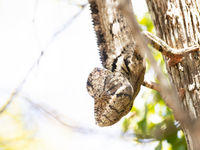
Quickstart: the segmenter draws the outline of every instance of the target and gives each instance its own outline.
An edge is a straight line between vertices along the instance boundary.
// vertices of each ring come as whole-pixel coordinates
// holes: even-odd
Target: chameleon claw
[[[170,67],[175,65],[179,63],[183,60],[183,56],[181,55],[178,55],[174,56],[170,58],[169,58],[168,62],[167,62]]]

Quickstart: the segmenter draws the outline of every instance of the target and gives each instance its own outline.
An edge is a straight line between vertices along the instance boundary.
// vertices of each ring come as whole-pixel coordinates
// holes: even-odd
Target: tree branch
[[[147,42],[144,38],[140,31],[142,31],[141,30],[136,20],[136,18],[132,11],[132,10],[125,9],[129,6],[125,6],[127,5],[126,0],[121,0],[121,3],[118,8],[119,8],[129,20],[130,25],[132,28],[133,34],[136,40],[136,45],[139,50],[140,50],[140,54],[144,57],[147,56],[153,67],[160,83],[160,91],[161,95],[165,101],[168,106],[172,109],[175,117],[178,121],[185,126],[189,126],[191,122],[191,119],[188,114],[185,110],[184,111],[181,103],[180,103],[178,95],[177,96],[175,88],[172,83],[170,86],[170,84],[162,72],[160,68],[157,64],[151,52],[147,46],[148,43]]]
[[[162,91],[160,89],[160,88],[159,84],[158,84],[154,82],[150,82],[150,83],[146,81],[144,81],[142,85],[146,87],[157,91],[158,92]]]
[[[153,56],[147,46],[147,42],[143,37],[140,31],[142,31],[141,30],[136,20],[135,16],[131,10],[125,9],[129,6],[125,6],[128,4],[125,0],[121,0],[121,3],[118,8],[126,15],[130,22],[130,26],[132,26],[133,34],[136,40],[136,42],[137,46],[140,51],[140,53],[143,57],[147,56],[153,67],[160,83],[160,93],[166,104],[172,109],[175,119],[176,119],[180,122],[181,126],[188,130],[191,134],[191,136],[193,144],[193,150],[198,150],[200,146],[200,119],[194,120],[189,116],[189,112],[188,111],[183,109],[183,106],[180,100],[178,94],[177,96],[178,91],[176,91],[176,89],[173,84],[169,84],[166,79],[161,70],[160,67],[158,67],[156,62]]]

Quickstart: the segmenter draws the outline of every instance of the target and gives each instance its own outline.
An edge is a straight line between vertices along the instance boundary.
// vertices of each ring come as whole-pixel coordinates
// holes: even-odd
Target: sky
[[[78,17],[74,18],[74,15],[81,10],[76,4],[84,4],[88,1],[50,0],[1,0],[0,3],[0,68],[0,106],[4,105],[13,90],[20,86],[25,77],[26,81],[11,105],[15,104],[23,110],[23,117],[28,127],[36,129],[36,137],[41,140],[43,144],[37,148],[37,150],[44,149],[52,150],[59,149],[68,149],[79,150],[80,148],[90,150],[98,150],[102,149],[107,150],[113,149],[117,150],[122,148],[127,150],[132,149],[138,150],[143,149],[154,149],[155,143],[139,145],[134,142],[130,139],[124,139],[121,135],[121,125],[123,120],[113,126],[105,128],[101,128],[95,125],[93,113],[93,100],[88,94],[86,88],[87,77],[94,67],[101,67],[98,50],[97,49],[96,38],[92,26],[90,12],[88,6],[82,11]],[[31,100],[34,104],[37,104],[54,113],[55,117],[60,117],[61,122],[65,121],[69,124],[87,129],[84,131],[77,131],[76,128],[71,128],[56,121],[42,111],[40,111],[31,105],[27,100]],[[147,11],[144,1],[138,0],[134,0],[133,3],[134,10],[139,18]],[[43,51],[41,59],[39,59]],[[7,109],[13,108],[11,106]]]

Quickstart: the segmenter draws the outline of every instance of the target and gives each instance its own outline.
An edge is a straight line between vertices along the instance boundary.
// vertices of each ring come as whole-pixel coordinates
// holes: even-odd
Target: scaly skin
[[[94,111],[96,123],[100,126],[108,126],[112,125],[117,122],[132,109],[133,102],[139,91],[144,79],[145,68],[143,64],[143,59],[140,55],[136,49],[135,44],[129,24],[130,24],[126,18],[117,8],[117,1],[113,0],[89,0],[91,10],[92,14],[92,18],[94,25],[94,29],[96,33],[97,37],[97,41],[100,53],[101,60],[103,65],[104,69],[95,68],[89,76],[87,84],[87,88],[89,93],[94,99]],[[131,3],[130,8],[132,11]]]

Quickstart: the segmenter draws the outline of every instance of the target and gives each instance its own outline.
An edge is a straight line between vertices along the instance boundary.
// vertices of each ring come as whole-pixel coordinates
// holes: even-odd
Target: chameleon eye
[[[87,85],[87,89],[89,93],[94,99],[94,112],[96,123],[100,126],[108,126],[112,125],[118,121],[131,110],[133,103],[133,94],[134,92],[132,87],[127,78],[123,76],[120,72],[112,72],[106,69],[95,68],[90,74],[88,78]]]

